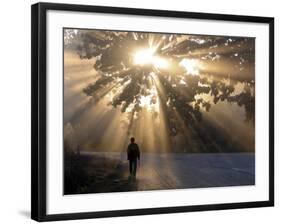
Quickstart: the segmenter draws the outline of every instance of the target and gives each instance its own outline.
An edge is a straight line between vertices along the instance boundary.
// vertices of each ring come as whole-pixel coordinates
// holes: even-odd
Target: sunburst
[[[164,34],[158,34],[135,32],[93,31],[89,30],[65,29],[65,49],[70,49],[78,54],[81,59],[94,59],[94,71],[98,74],[96,79],[85,87],[83,91],[93,102],[97,103],[105,96],[110,95],[108,105],[113,107],[131,116],[133,120],[143,111],[161,116],[161,119],[165,120],[165,127],[170,136],[176,136],[185,130],[184,126],[200,136],[204,136],[200,127],[203,112],[211,110],[213,106],[219,102],[235,103],[245,109],[246,119],[254,121],[255,108],[254,101],[254,57],[255,43],[254,38],[190,35]],[[237,83],[241,83],[243,89],[239,93],[235,90]],[[139,116],[139,120],[145,117]]]

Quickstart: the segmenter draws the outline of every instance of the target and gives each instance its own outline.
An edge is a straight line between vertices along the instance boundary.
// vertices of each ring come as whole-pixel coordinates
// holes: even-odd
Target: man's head
[[[135,138],[133,137],[130,139],[131,143],[134,143],[135,142]]]

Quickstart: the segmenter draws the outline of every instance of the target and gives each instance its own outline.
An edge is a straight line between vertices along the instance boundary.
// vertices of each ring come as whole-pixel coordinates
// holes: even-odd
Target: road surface
[[[93,152],[89,153],[82,151],[82,155],[92,156],[96,158],[107,159],[117,161],[112,173],[100,181],[99,186],[94,185],[89,189],[87,193],[92,192],[109,192],[132,191],[152,190],[171,189],[195,188],[214,187],[236,186],[247,185],[255,185],[255,157],[253,153],[204,153],[198,154],[176,153],[159,154],[149,153],[142,153],[141,157],[140,166],[138,169],[136,179],[129,177],[128,164],[125,153]]]

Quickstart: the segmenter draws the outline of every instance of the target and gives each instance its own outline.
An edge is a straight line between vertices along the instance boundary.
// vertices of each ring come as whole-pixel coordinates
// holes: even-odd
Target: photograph
[[[1,211],[0,223],[27,224],[43,223],[72,224],[185,224],[242,224],[279,223],[281,211],[281,197],[276,196],[276,188],[281,190],[281,150],[275,150],[281,147],[281,87],[280,63],[281,15],[277,2],[228,1],[223,5],[221,0],[205,1],[153,1],[149,0],[95,1],[88,0],[50,1],[27,1],[14,0],[3,2],[1,6],[1,76],[1,158]]]
[[[118,30],[94,29],[64,27],[62,31],[63,52],[63,195],[142,191],[245,186],[255,185],[255,37],[247,36],[226,36],[195,33],[184,33],[168,33]]]

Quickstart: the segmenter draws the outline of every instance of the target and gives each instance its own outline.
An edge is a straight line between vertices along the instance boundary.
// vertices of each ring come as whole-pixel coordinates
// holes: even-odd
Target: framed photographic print
[[[43,3],[32,5],[32,218],[38,221],[44,221],[152,214],[269,206],[274,206],[274,35],[274,18],[142,9]]]

